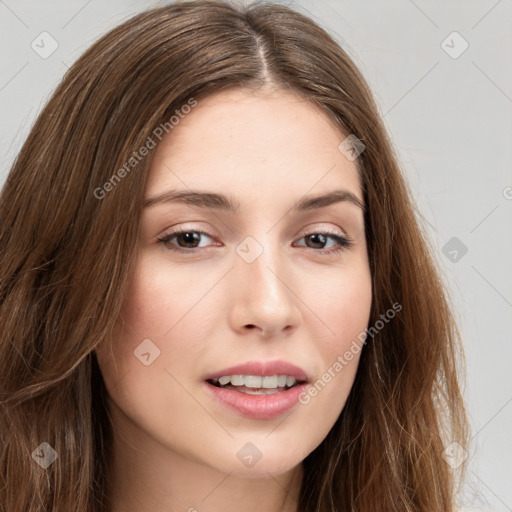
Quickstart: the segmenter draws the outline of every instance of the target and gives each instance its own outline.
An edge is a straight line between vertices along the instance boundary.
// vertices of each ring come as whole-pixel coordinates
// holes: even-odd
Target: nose
[[[252,331],[256,331],[262,336],[266,338],[278,337],[293,332],[300,323],[301,315],[298,305],[300,301],[296,293],[292,273],[281,256],[267,249],[254,261],[249,263],[238,257],[232,273],[232,297],[230,317],[231,328],[242,334]]]

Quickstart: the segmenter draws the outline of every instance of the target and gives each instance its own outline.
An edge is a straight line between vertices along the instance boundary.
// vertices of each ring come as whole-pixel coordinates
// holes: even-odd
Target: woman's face
[[[112,349],[101,346],[97,357],[111,400],[114,428],[132,433],[141,447],[152,445],[175,459],[182,458],[219,471],[248,476],[277,475],[296,467],[325,437],[342,411],[354,379],[359,359],[358,350],[350,361],[343,357],[368,325],[371,302],[371,282],[364,228],[361,185],[356,166],[338,148],[344,137],[323,112],[293,93],[281,92],[264,96],[238,90],[221,92],[200,101],[156,147],[145,194],[148,204],[143,211],[136,272],[116,327]]]

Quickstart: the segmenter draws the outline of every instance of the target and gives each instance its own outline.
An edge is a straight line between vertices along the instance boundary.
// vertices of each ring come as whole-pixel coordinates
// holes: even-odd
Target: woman
[[[245,7],[204,0],[154,9],[135,16],[100,39],[71,68],[37,120],[8,177],[0,198],[1,444],[1,509],[5,511],[233,511],[453,511],[456,481],[449,455],[466,447],[467,426],[456,374],[458,335],[435,264],[414,215],[411,200],[367,84],[344,51],[314,21],[284,6],[255,3]]]

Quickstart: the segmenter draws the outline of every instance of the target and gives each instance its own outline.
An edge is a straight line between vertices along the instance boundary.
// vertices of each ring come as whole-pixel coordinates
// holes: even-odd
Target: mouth
[[[293,376],[287,375],[249,375],[235,374],[220,376],[219,378],[209,379],[206,382],[216,387],[244,393],[250,395],[270,395],[286,391],[306,382],[306,380],[298,379]]]
[[[204,377],[205,389],[214,401],[231,411],[251,419],[268,420],[276,418],[293,409],[299,401],[299,397],[304,391],[309,381],[308,375],[300,368],[290,363],[283,361],[275,361],[259,362],[255,361],[224,369]]]

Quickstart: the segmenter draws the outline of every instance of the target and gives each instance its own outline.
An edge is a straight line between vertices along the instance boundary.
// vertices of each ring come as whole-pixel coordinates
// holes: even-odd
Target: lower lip
[[[267,395],[252,395],[237,391],[217,387],[205,381],[206,389],[219,401],[230,409],[246,417],[254,419],[273,419],[282,415],[293,408],[297,403],[299,397],[306,387],[306,383],[297,385],[290,389],[273,394]]]

